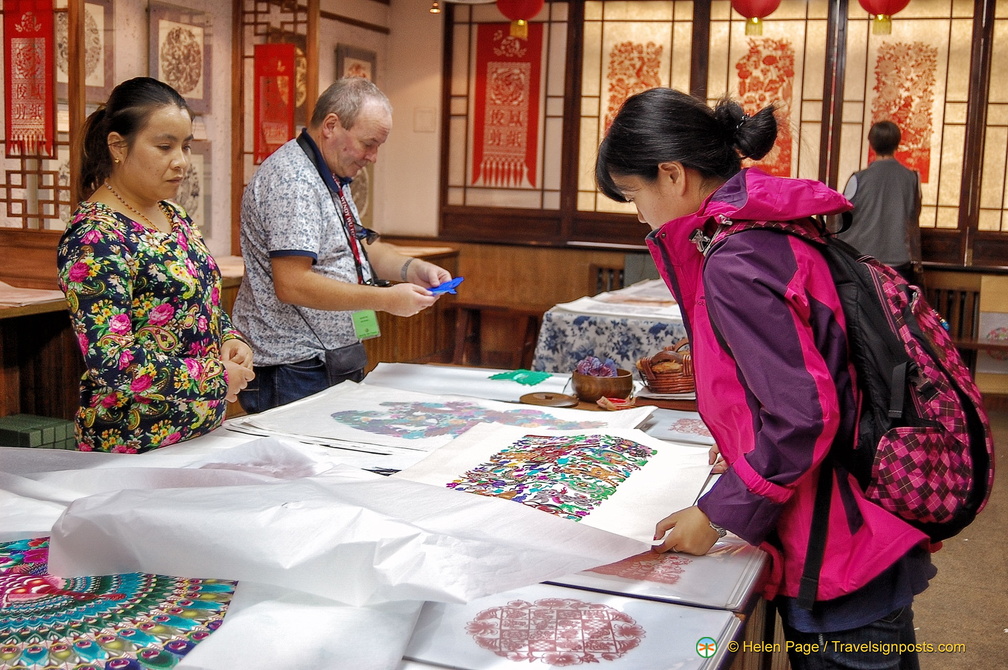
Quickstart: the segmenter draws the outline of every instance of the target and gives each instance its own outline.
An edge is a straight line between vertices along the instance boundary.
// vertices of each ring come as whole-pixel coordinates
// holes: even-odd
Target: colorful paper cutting
[[[76,577],[58,577],[47,572],[49,537],[0,543],[0,666],[5,667],[72,668],[76,670],[103,670],[107,668],[172,668],[199,643],[220,626],[237,583],[230,581],[192,579],[140,573]]]

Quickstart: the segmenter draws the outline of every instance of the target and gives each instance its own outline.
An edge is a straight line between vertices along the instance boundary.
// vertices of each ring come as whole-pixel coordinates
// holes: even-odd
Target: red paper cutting
[[[604,130],[607,131],[623,102],[632,95],[661,85],[660,68],[663,46],[650,42],[643,44],[626,41],[614,45],[609,55],[609,64],[607,73],[609,97],[604,126]]]
[[[254,162],[258,164],[287,141],[294,137],[295,81],[295,45],[290,43],[255,44],[254,55],[255,85],[255,111],[254,115],[255,133]]]
[[[631,580],[639,580],[670,584],[674,584],[678,582],[686,567],[692,563],[693,558],[675,553],[658,554],[652,551],[648,551],[625,559],[618,562],[593,568],[591,572],[616,576]]]
[[[872,103],[872,123],[888,119],[893,122],[902,130],[900,146],[895,155],[904,165],[919,172],[922,183],[928,183],[933,125],[933,109],[935,102],[935,87],[937,68],[937,47],[920,42],[906,43],[896,42],[884,44],[880,47],[875,69],[875,97]],[[869,161],[874,160],[874,153],[869,148]]]
[[[770,174],[786,177],[791,176],[792,156],[792,135],[790,121],[793,96],[794,64],[795,59],[794,48],[787,39],[749,39],[749,50],[736,64],[739,80],[739,99],[744,110],[751,115],[767,106],[775,103],[779,129],[777,141],[770,153],[759,162],[760,168]]]
[[[54,62],[55,44],[52,0],[3,0],[5,46],[6,56],[4,72],[6,138],[6,157],[33,156],[54,157],[55,129]]]
[[[528,39],[522,39],[510,36],[508,24],[480,24],[477,35],[477,50],[472,183],[505,188],[535,187],[536,175],[542,41],[542,23],[528,24]]]
[[[537,661],[553,666],[567,666],[614,661],[640,645],[646,635],[644,629],[629,615],[603,604],[586,602],[576,599],[544,598],[531,603],[521,600],[511,601],[504,605],[480,611],[467,625],[467,631],[473,638],[477,645],[513,662],[527,664]]]

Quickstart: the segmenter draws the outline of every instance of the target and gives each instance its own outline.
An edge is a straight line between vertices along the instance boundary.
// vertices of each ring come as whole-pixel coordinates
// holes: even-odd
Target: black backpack
[[[981,395],[946,329],[945,322],[925,300],[918,287],[908,284],[897,272],[828,233],[819,238],[810,233],[807,226],[784,222],[724,222],[713,236],[707,250],[728,235],[747,229],[772,229],[799,236],[819,246],[829,265],[845,315],[848,344],[862,400],[855,436],[838,435],[820,472],[808,551],[799,594],[799,605],[808,609],[814,603],[823,556],[834,468],[840,467],[854,475],[868,498],[926,533],[934,543],[953,536],[968,525],[987,502],[993,481],[993,440]]]

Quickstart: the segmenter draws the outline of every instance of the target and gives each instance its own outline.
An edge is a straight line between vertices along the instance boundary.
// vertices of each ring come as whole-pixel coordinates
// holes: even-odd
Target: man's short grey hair
[[[372,81],[359,77],[346,77],[336,81],[325,90],[318,98],[311,120],[311,127],[320,127],[326,116],[333,113],[338,116],[343,128],[349,130],[354,125],[361,109],[366,103],[374,101],[380,104],[391,114],[391,105],[387,97]]]

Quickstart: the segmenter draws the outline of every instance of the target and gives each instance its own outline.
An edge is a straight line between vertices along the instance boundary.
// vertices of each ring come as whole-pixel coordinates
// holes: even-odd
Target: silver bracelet
[[[727,533],[727,530],[720,526],[716,525],[712,522],[709,522],[710,527],[718,533],[719,539],[725,537]]]
[[[404,263],[401,267],[400,275],[403,282],[407,282],[408,269],[411,263],[417,259],[414,257],[409,257]]]

